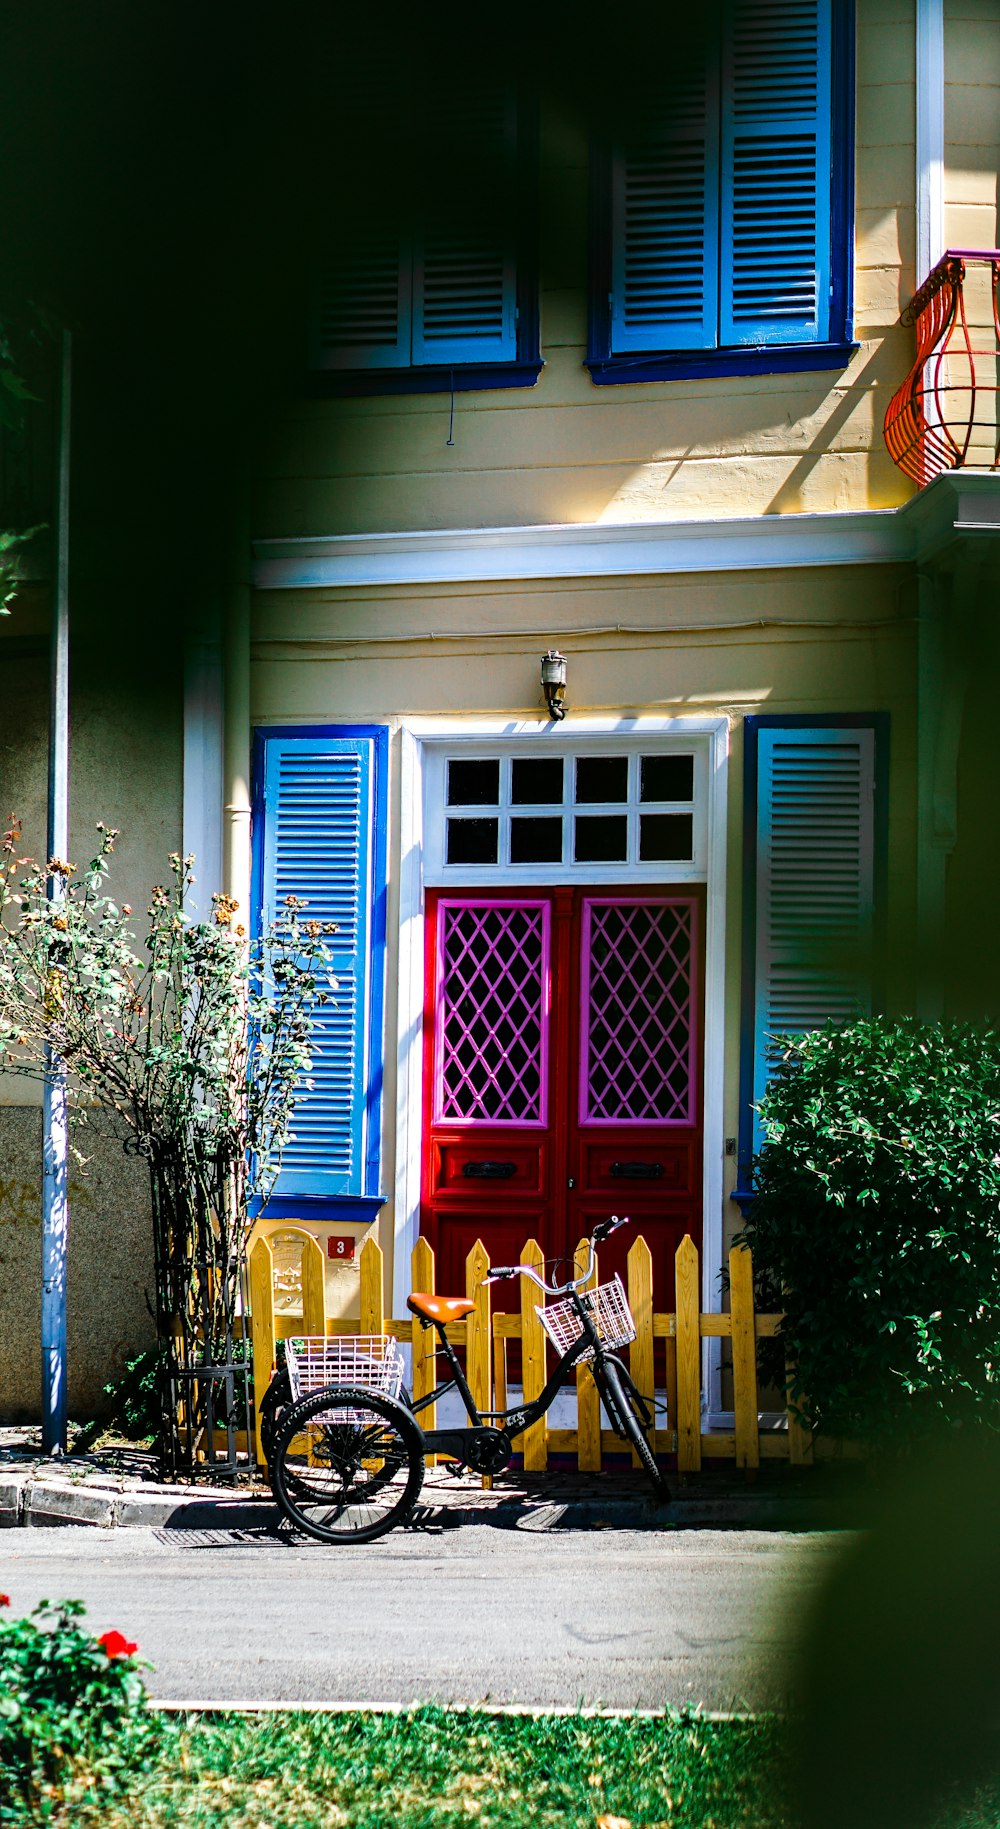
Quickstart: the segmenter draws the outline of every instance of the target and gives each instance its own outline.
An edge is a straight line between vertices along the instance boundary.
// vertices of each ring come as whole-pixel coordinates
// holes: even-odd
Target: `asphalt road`
[[[28,1612],[41,1597],[82,1597],[95,1632],[117,1626],[156,1667],[148,1679],[153,1695],[165,1699],[213,1702],[408,1703],[417,1700],[657,1708],[669,1703],[716,1709],[774,1707],[787,1695],[789,1655],[804,1603],[836,1553],[837,1537],[741,1531],[560,1531],[527,1533],[485,1524],[432,1533],[398,1533],[370,1546],[345,1549],[292,1541],[233,1543],[227,1533],[161,1533],[80,1528],[4,1531],[0,1537],[0,1588],[10,1594],[13,1613]]]

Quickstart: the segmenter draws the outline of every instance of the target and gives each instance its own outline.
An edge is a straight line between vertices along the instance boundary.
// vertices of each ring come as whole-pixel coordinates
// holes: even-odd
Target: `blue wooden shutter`
[[[442,95],[437,132],[432,134],[426,155],[430,166],[425,194],[431,201],[421,214],[414,247],[412,359],[415,366],[515,360],[517,352],[516,299],[517,111],[516,99],[503,87],[476,88],[459,100],[453,93]]]
[[[816,342],[828,336],[830,280],[831,117],[831,0],[724,0],[721,196],[720,338],[722,345]]]
[[[338,989],[320,1014],[313,1040],[312,1088],[299,1093],[276,1191],[277,1196],[343,1196],[373,1192],[365,1186],[369,996],[371,978],[373,757],[371,739],[340,737],[270,738],[265,745],[262,912],[265,923],[279,913],[288,894],[308,900],[308,916],[338,924],[330,943]]]
[[[411,356],[412,288],[410,250],[403,237],[390,227],[366,232],[346,241],[337,258],[329,263],[319,281],[314,316],[312,363],[316,368],[351,369],[409,367]]]
[[[718,48],[714,33],[706,30],[704,39],[674,71],[666,88],[666,103],[650,112],[639,106],[640,129],[633,143],[619,148],[613,153],[611,183],[611,353],[704,349],[717,343],[719,135]]]
[[[773,728],[759,730],[758,768],[755,999],[753,1100],[762,1097],[778,1051],[774,1037],[811,1030],[830,1020],[845,1021],[870,1011],[874,906],[874,731],[862,728]]]

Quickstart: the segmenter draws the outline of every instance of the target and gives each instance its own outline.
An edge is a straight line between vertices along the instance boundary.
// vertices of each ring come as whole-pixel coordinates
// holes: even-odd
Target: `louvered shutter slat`
[[[717,47],[713,37],[669,83],[658,117],[645,113],[642,130],[631,145],[616,150],[612,162],[611,348],[613,352],[700,349],[715,344],[717,329],[718,205],[718,110]]]
[[[336,261],[330,263],[320,280],[315,318],[314,366],[341,369],[408,366],[410,359],[411,309],[411,285],[409,253],[401,238],[392,231],[346,243]]]
[[[420,224],[414,249],[412,362],[416,365],[509,361],[516,358],[516,254],[517,104],[510,92],[498,87],[469,93],[465,109],[458,107],[453,96],[444,100],[441,119],[447,121],[448,135],[432,135],[428,150],[428,205]]]
[[[370,743],[364,739],[294,739],[269,741],[266,751],[262,907],[265,922],[280,914],[286,897],[293,894],[308,901],[308,917],[337,923],[337,931],[329,940],[337,986],[332,1001],[320,1010],[312,1039],[311,1087],[299,1091],[276,1190],[280,1196],[362,1195],[365,1159],[367,1026],[370,947],[372,762]]]
[[[775,1037],[814,1029],[829,1020],[847,1021],[870,1010],[874,901],[874,733],[868,729],[761,729],[758,750],[755,1012],[753,1099],[761,1099],[779,1052]]]
[[[814,342],[828,335],[830,271],[831,99],[831,0],[725,0],[722,112],[720,340],[725,345]]]

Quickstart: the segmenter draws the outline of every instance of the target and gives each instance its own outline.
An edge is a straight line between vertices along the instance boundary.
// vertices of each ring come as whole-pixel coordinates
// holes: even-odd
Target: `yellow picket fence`
[[[641,1392],[665,1391],[667,1411],[655,1433],[656,1452],[676,1455],[679,1472],[696,1472],[707,1458],[729,1459],[749,1473],[765,1458],[780,1458],[799,1466],[813,1461],[813,1435],[789,1411],[785,1428],[760,1432],[756,1341],[777,1333],[782,1316],[755,1312],[751,1257],[743,1247],[729,1252],[730,1312],[701,1313],[699,1255],[689,1235],[676,1252],[676,1312],[654,1312],[651,1252],[640,1235],[628,1251],[626,1289],[638,1336],[628,1349],[632,1379]],[[255,1391],[262,1393],[271,1379],[278,1339],[301,1335],[391,1335],[412,1344],[412,1393],[417,1400],[435,1389],[437,1336],[411,1316],[386,1317],[383,1252],[370,1238],[360,1252],[360,1315],[346,1319],[327,1316],[323,1252],[311,1233],[291,1226],[282,1231],[301,1238],[301,1312],[275,1312],[273,1251],[266,1237],[257,1240],[250,1257],[251,1328]],[[520,1343],[523,1402],[530,1402],[541,1392],[547,1375],[546,1336],[536,1312],[538,1290],[523,1278],[519,1313],[491,1313],[491,1290],[482,1283],[491,1268],[485,1246],[478,1240],[466,1260],[466,1292],[476,1306],[466,1321],[448,1327],[448,1340],[465,1349],[467,1377],[480,1411],[506,1407],[508,1342]],[[581,1471],[600,1471],[605,1452],[623,1453],[619,1437],[601,1427],[599,1398],[589,1366],[577,1367],[577,1426],[573,1429],[550,1427],[545,1417],[520,1439],[526,1471],[544,1471],[551,1454],[574,1455]],[[702,1342],[711,1337],[731,1340],[734,1430],[703,1431]],[[422,1238],[412,1250],[412,1289],[435,1293],[435,1254]],[[529,1240],[519,1260],[542,1271],[544,1261],[540,1245]],[[424,1428],[435,1428],[435,1405],[420,1412]],[[578,1272],[587,1264],[586,1240],[577,1247]],[[258,1428],[257,1457],[263,1459]]]

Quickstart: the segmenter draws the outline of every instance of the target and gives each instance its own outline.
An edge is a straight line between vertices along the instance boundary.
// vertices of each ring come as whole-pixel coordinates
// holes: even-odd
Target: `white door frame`
[[[409,1290],[410,1253],[418,1235],[421,1192],[424,978],[423,812],[424,764],[427,748],[467,741],[530,741],[553,732],[549,722],[441,718],[405,720],[401,728],[401,785],[395,1213],[393,1312],[402,1315]],[[572,718],[562,727],[567,741],[645,737],[708,738],[707,870],[691,880],[706,881],[702,1303],[706,1313],[720,1310],[723,1228],[726,861],[729,728],[726,717],[616,717]],[[717,1393],[713,1392],[709,1408],[717,1408]]]

